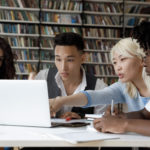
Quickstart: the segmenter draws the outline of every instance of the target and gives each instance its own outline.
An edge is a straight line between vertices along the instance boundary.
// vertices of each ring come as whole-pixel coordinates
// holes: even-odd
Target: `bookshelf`
[[[56,34],[64,32],[73,32],[78,33],[82,35],[84,39],[86,60],[84,64],[85,69],[99,78],[103,78],[108,84],[114,83],[117,79],[111,63],[109,55],[111,47],[119,40],[123,37],[129,36],[134,25],[143,19],[150,20],[150,2],[142,0],[81,0],[0,0],[0,36],[6,38],[9,42],[11,46],[13,51],[18,57],[17,61],[15,61],[15,65],[17,72],[18,79],[26,78],[30,71],[36,71],[54,66],[54,50],[53,48],[54,38]]]
[[[83,5],[81,0],[41,0],[41,22],[40,26],[41,30],[41,41],[45,41],[43,42],[45,43],[41,42],[40,56],[40,69],[44,69],[48,67],[53,67],[54,65],[54,49],[53,51],[54,36],[59,33],[66,32],[73,32],[77,33],[82,34],[81,28],[82,26],[82,21],[81,17],[82,9],[82,5]],[[47,55],[47,60],[42,56]]]
[[[131,32],[131,30],[135,24],[136,25],[138,22],[142,22],[140,21],[145,20],[150,21],[150,2],[149,0],[139,1],[136,0],[136,1],[127,0],[124,2],[125,6],[124,19],[125,36],[129,36]]]
[[[109,54],[111,48],[117,41],[123,37],[122,33],[123,21],[123,1],[119,0],[118,1],[102,0],[84,0],[83,3],[83,29],[82,27],[84,42],[85,40],[85,51],[87,54],[87,61],[85,65],[86,70],[91,73],[96,75],[96,77],[103,78],[109,85],[117,80],[117,76],[115,74],[113,67],[111,63]]]

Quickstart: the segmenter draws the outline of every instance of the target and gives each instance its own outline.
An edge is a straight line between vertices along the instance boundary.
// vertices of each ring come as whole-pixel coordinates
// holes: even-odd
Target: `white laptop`
[[[47,85],[46,81],[42,80],[0,80],[0,125],[12,125],[27,126],[46,127],[51,127],[50,114]]]

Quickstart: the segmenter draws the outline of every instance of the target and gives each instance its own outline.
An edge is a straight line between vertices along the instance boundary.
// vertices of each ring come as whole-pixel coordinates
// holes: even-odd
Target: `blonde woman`
[[[143,109],[139,111],[127,113],[122,114],[122,115],[121,119],[120,116],[110,116],[104,117],[101,119],[95,119],[94,122],[94,126],[98,131],[107,132],[118,133],[122,133],[130,131],[140,133],[146,135],[150,135],[150,99],[149,99],[146,104],[144,109]],[[144,21],[138,25],[134,27],[132,37],[136,39],[137,39],[140,44],[140,45],[144,50],[146,55],[143,60],[144,61],[144,65],[147,75],[150,75],[150,22]],[[149,83],[148,81],[147,83]],[[110,123],[111,121],[111,125]]]
[[[87,107],[92,106],[103,104],[111,104],[112,98],[114,101],[114,103],[126,103],[128,107],[128,111],[137,111],[143,109],[146,104],[150,98],[150,77],[148,76],[143,68],[143,58],[145,55],[143,51],[140,47],[136,40],[130,38],[126,38],[121,40],[112,48],[111,53],[111,58],[115,71],[119,78],[119,81],[111,85],[112,86],[107,87],[102,90],[92,91],[93,90],[84,91],[78,94],[53,100],[50,100],[52,109],[52,111],[56,111],[59,110],[62,105],[71,105]],[[101,121],[98,122],[94,122],[95,124],[95,128],[100,131],[102,128]],[[124,127],[119,125],[120,129],[115,133],[121,133],[123,132],[122,128]],[[107,130],[110,132],[116,132],[114,131],[113,131]]]

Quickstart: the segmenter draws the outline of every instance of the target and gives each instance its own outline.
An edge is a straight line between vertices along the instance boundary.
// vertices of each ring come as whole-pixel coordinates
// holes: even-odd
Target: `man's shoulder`
[[[58,71],[56,67],[52,68],[49,68],[48,73],[48,77],[55,77],[55,76]]]
[[[56,67],[51,68],[48,69],[50,73],[51,72],[57,73],[57,71],[58,71]]]
[[[89,75],[91,74],[86,73],[86,79],[87,85],[86,90],[91,89],[93,89],[94,91],[96,83],[97,79],[94,75]]]
[[[86,74],[86,80],[93,79],[96,81],[97,79],[94,75],[87,73]]]
[[[36,75],[35,79],[40,80],[47,80],[47,77],[50,76],[50,77],[55,76],[57,72],[57,68],[48,68],[50,69],[45,69],[38,71],[40,72]]]
[[[35,77],[36,80],[46,80],[47,79],[48,69],[42,69],[44,70],[40,70],[39,72]]]

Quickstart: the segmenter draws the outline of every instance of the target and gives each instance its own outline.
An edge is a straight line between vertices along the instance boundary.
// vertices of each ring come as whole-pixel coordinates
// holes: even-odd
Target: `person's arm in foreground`
[[[64,105],[87,107],[101,105],[108,104],[106,105],[111,104],[112,99],[114,99],[114,102],[115,104],[120,102],[123,103],[124,101],[124,96],[122,94],[122,86],[121,88],[120,83],[114,83],[114,84],[101,90],[93,90],[83,91],[80,93],[73,95],[65,97],[63,97],[56,99],[50,99],[51,112],[56,112]]]
[[[79,94],[69,95],[71,96],[59,97],[54,99],[50,99],[50,103],[51,109],[50,109],[52,113],[56,113],[63,105],[78,106],[83,106],[87,105],[88,101],[86,95],[82,93],[77,93]]]
[[[103,132],[120,133],[131,132],[135,132],[141,134],[150,136],[150,111],[149,113],[146,109],[142,109],[144,110],[138,112],[128,113],[128,116],[130,113],[130,118],[131,118],[132,114],[134,114],[134,117],[132,118],[135,118],[135,115],[137,113],[139,114],[136,117],[138,116],[141,118],[137,119],[133,119],[121,118],[120,116],[106,116],[102,118],[94,120],[94,127],[99,131]],[[111,125],[110,123],[111,121]],[[141,114],[143,115],[140,115]]]

